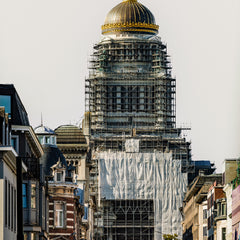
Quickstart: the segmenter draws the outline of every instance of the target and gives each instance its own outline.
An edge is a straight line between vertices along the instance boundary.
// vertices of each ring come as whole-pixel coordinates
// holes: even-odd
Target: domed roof
[[[59,126],[56,130],[55,128],[55,132],[57,135],[57,144],[86,144],[86,140],[84,135],[83,134],[82,130],[76,126],[72,125],[61,125],[63,126]]]
[[[157,34],[159,26],[155,24],[155,19],[153,15],[149,9],[141,4],[135,0],[124,0],[116,6],[108,13],[103,26],[102,27],[102,34],[109,34],[119,32],[127,32],[147,34]]]
[[[34,132],[37,134],[48,135],[46,134],[51,135],[55,135],[55,132],[51,129],[48,127],[41,125],[37,127],[34,129]]]

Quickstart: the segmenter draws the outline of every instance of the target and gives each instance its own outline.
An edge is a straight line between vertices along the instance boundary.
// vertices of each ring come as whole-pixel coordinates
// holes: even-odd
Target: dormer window
[[[46,144],[50,144],[50,137],[45,136],[47,137],[45,137],[45,142]]]
[[[55,175],[55,181],[58,182],[63,182],[63,172],[62,171],[60,172],[56,172]]]
[[[60,156],[59,159],[57,163],[51,167],[52,171],[52,176],[54,177],[54,181],[57,182],[65,182],[66,174],[66,167],[61,161]]]

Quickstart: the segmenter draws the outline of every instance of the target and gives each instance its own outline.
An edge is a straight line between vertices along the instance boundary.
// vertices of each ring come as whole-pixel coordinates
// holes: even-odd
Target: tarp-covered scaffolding
[[[152,200],[154,207],[154,239],[158,240],[162,238],[162,234],[167,233],[175,234],[176,232],[180,237],[182,233],[181,222],[182,218],[179,209],[182,205],[182,201],[186,190],[187,182],[187,174],[181,172],[181,161],[172,159],[172,154],[170,153],[153,152],[149,153],[141,153],[134,150],[134,143],[127,143],[128,145],[125,152],[121,151],[116,152],[113,151],[95,152],[98,159],[99,177],[99,204],[104,205],[104,201],[113,200],[111,201],[128,200],[141,200],[143,204],[146,203],[142,200]],[[104,226],[110,226],[106,221],[111,221],[117,223],[117,214],[113,207],[104,212],[113,217],[103,216]],[[123,239],[125,238],[114,238],[114,236],[107,236],[107,239]],[[126,222],[126,230],[122,232],[126,234],[128,233],[127,227],[129,227]],[[145,239],[153,239],[153,235],[152,237]],[[129,236],[125,239],[131,239]],[[117,234],[117,230],[115,230],[115,234]],[[135,207],[135,212],[137,212]]]

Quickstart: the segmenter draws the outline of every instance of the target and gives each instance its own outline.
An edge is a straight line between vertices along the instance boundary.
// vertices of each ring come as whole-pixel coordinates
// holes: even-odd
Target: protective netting
[[[171,234],[177,233],[181,238],[182,234],[182,229],[181,224],[182,218],[179,209],[182,205],[182,201],[186,190],[187,182],[187,174],[181,172],[181,161],[172,159],[172,154],[170,153],[153,152],[149,153],[141,153],[132,149],[132,152],[124,152],[120,151],[116,152],[112,151],[97,152],[95,153],[98,159],[99,177],[99,194],[100,199],[112,200],[125,199],[152,199],[154,202],[154,239],[158,240],[162,238],[162,234],[166,233]],[[131,147],[136,146],[133,142],[130,142]]]

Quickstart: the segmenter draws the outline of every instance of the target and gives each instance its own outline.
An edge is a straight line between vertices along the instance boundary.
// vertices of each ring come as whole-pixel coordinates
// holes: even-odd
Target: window
[[[31,208],[36,208],[36,183],[32,183],[31,186]]]
[[[36,233],[31,233],[30,237],[31,235],[30,240],[36,240],[37,238],[37,237]]]
[[[13,231],[13,230],[16,231],[16,190],[14,186],[6,179],[5,178],[4,195],[5,193],[4,202],[4,221],[5,227],[7,227]]]
[[[234,236],[234,240],[238,240],[239,239],[238,236],[238,231],[239,230],[235,229]]]
[[[204,226],[203,229],[203,236],[207,236],[207,226]]]
[[[8,205],[9,203],[7,211],[8,211],[8,212],[7,216],[8,214],[8,228],[10,228],[10,206],[11,208],[10,204],[11,200],[11,195],[10,197],[11,193],[10,187],[10,183],[8,180]]]
[[[56,137],[54,136],[50,137],[52,138],[52,142],[50,143],[55,144],[56,144]]]
[[[49,144],[50,142],[50,137],[45,137],[45,143]]]
[[[63,173],[61,172],[56,172],[56,181],[58,182],[62,182],[63,180]]]
[[[226,215],[226,204],[222,204],[222,215]]]
[[[5,179],[5,210],[4,208],[5,214],[5,226],[7,226],[7,218],[8,204],[8,190],[7,179]]]
[[[54,222],[55,227],[59,228],[63,228],[65,226],[64,222],[65,216],[64,217],[65,213],[65,204],[62,202],[56,202],[55,205],[55,210],[54,215],[55,213]]]
[[[25,184],[22,184],[22,194],[23,208],[27,208],[27,184],[23,183]]]
[[[203,219],[207,219],[207,209],[203,209]]]
[[[222,228],[222,240],[226,240],[226,228]]]
[[[11,230],[13,230],[13,226],[14,214],[14,196],[13,193],[14,195],[13,187],[11,184]]]
[[[84,214],[83,219],[86,220],[88,219],[88,207],[86,206],[84,206]]]
[[[221,202],[217,203],[217,215],[220,216],[221,214]]]
[[[11,118],[11,96],[4,95],[0,95],[0,106],[4,106],[5,108],[5,112],[9,114],[9,118]]]
[[[16,193],[16,189],[14,189],[14,232],[16,232],[16,216],[17,218],[16,213],[16,196],[17,198]]]

